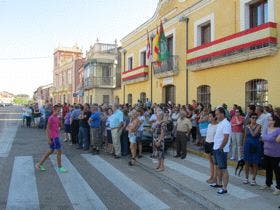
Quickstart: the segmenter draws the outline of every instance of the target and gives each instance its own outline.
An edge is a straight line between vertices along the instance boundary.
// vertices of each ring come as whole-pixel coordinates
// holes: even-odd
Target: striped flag
[[[156,63],[157,61],[157,63],[160,67],[161,63],[159,59],[159,37],[160,39],[159,33],[157,28],[157,32],[155,37],[153,41],[153,47],[154,45],[153,54],[153,58]]]
[[[147,39],[146,52],[146,56],[148,61],[150,61],[151,57],[151,50],[150,39],[148,31],[147,32]]]

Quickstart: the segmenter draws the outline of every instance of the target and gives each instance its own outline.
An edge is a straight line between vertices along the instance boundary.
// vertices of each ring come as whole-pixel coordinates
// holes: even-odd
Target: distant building
[[[94,45],[90,47],[90,50],[86,54],[86,59],[84,67],[84,102],[91,104],[96,103],[100,104],[105,103],[109,103],[111,104],[114,100],[113,95],[113,91],[116,86],[116,80],[118,60],[118,52],[117,43],[113,44],[99,43],[97,39],[97,41]]]
[[[14,95],[8,92],[4,91],[2,92],[0,92],[0,103],[5,104],[11,104],[13,102],[14,96]]]
[[[41,86],[34,92],[34,96],[33,97],[36,102],[40,105],[46,104],[44,103],[47,101],[48,101],[52,103],[53,101],[53,94],[52,96],[53,88],[53,84],[49,84],[47,85]]]
[[[80,59],[82,59],[82,50],[77,46],[75,46],[70,48],[66,47],[60,47],[54,50],[54,59],[53,82],[53,91],[54,103],[74,103],[73,93],[75,92],[75,77],[76,61]]]
[[[74,89],[73,93],[74,103],[76,103],[83,104],[84,88],[84,70],[85,58],[80,58],[82,59],[77,59],[75,62],[75,67],[74,84]]]

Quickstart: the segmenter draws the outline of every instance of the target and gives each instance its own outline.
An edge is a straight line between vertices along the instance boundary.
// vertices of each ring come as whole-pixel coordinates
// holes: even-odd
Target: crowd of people
[[[271,189],[273,182],[273,172],[276,178],[276,186],[272,194],[279,195],[280,193],[280,108],[274,108],[270,105],[264,106],[250,104],[244,114],[241,107],[235,104],[230,111],[226,104],[213,108],[209,105],[205,106],[193,100],[191,105],[176,105],[171,102],[166,104],[144,103],[140,101],[134,106],[128,104],[122,105],[115,104],[111,106],[94,104],[90,105],[86,103],[84,105],[78,104],[71,105],[67,104],[60,105],[58,114],[64,131],[64,142],[69,142],[70,145],[76,145],[77,149],[88,150],[97,156],[102,148],[117,159],[130,154],[129,166],[137,164],[136,158],[141,158],[143,149],[142,138],[145,124],[150,124],[152,136],[151,145],[153,149],[152,157],[158,161],[155,170],[159,172],[164,170],[165,138],[167,133],[171,131],[177,153],[174,158],[186,158],[187,141],[204,149],[209,158],[210,176],[207,181],[211,187],[220,188],[217,193],[222,194],[227,193],[227,187],[229,179],[227,168],[228,155],[230,154],[230,160],[245,161],[245,177],[243,184],[256,185],[256,178],[259,165],[266,170],[266,184],[260,188],[264,190]],[[45,128],[52,111],[52,105],[48,102],[43,106],[39,108],[37,104],[25,107],[23,111],[23,119],[27,126],[41,127]],[[253,176],[249,181],[250,171]]]

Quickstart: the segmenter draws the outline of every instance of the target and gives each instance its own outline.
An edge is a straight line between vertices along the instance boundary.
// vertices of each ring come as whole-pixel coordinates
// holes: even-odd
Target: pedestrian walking
[[[61,155],[62,153],[61,146],[59,138],[59,129],[61,122],[58,116],[60,107],[57,105],[55,105],[53,109],[53,114],[49,117],[46,130],[48,142],[50,148],[45,154],[43,157],[35,166],[37,170],[45,171],[46,170],[43,165],[44,163],[47,159],[54,151],[55,149],[57,152],[57,161],[58,171],[62,173],[64,173],[68,171],[62,166],[61,161]]]

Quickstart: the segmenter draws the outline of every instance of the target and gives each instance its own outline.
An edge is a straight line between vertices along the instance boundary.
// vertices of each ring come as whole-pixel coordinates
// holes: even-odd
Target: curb
[[[207,159],[207,155],[203,152],[190,148],[187,148],[187,152],[189,152],[190,153],[206,159]],[[234,167],[236,167],[237,162],[230,160],[228,160],[228,165]],[[266,174],[265,170],[261,169],[263,170],[258,170],[257,175],[264,176],[266,176]]]

